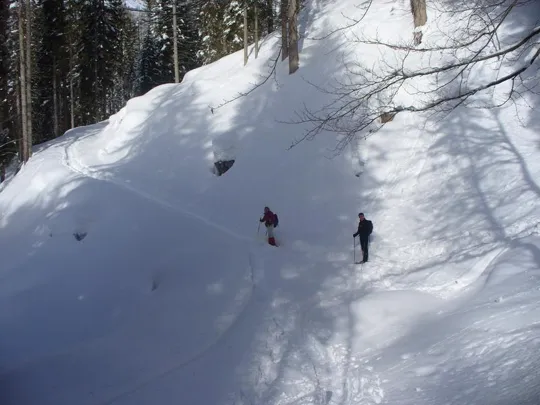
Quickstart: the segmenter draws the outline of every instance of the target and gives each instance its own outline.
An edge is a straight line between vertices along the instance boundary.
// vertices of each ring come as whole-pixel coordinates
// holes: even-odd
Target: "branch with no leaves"
[[[302,36],[303,39],[313,40],[318,41],[327,39],[336,33],[345,32],[349,30],[357,25],[362,22],[365,17],[372,6],[373,0],[367,0],[364,11],[361,17],[357,19],[354,19],[345,15],[345,14],[341,13],[344,18],[352,22],[349,24],[331,31],[331,32],[325,35],[320,37],[316,37]],[[355,7],[360,8],[360,5]]]
[[[229,100],[227,100],[218,105],[214,107],[209,105],[211,112],[224,106],[250,94],[260,87],[264,85],[268,81],[270,77],[275,76],[276,69],[282,49],[281,50],[281,46],[274,60],[272,60],[272,65],[271,69],[267,75],[266,75],[262,81],[252,87],[249,91],[245,92],[239,92],[236,96]]]
[[[431,47],[424,45],[418,48],[405,44],[393,44],[375,39],[361,39],[356,36],[357,42],[380,46],[389,50],[388,54],[371,67],[361,61],[345,66],[346,74],[344,79],[336,80],[337,84],[332,87],[319,90],[332,96],[332,100],[319,110],[314,111],[305,106],[290,123],[299,124],[309,124],[310,128],[289,147],[291,148],[306,140],[310,140],[322,132],[333,132],[339,135],[335,151],[338,155],[354,137],[361,135],[366,137],[378,131],[397,114],[403,111],[416,112],[447,113],[462,105],[471,105],[477,107],[478,98],[473,96],[486,91],[494,92],[498,85],[508,83],[502,101],[489,100],[481,109],[501,106],[521,96],[528,91],[533,91],[534,86],[527,84],[535,81],[524,76],[540,58],[540,25],[526,30],[511,44],[501,48],[498,33],[512,11],[519,6],[530,2],[528,0],[496,1],[488,7],[485,2],[474,2],[482,6],[466,8],[472,14],[462,23],[465,31],[453,33],[449,43]],[[494,77],[473,82],[469,79],[477,66],[487,67]],[[430,59],[429,64],[419,68],[416,60],[410,61],[412,55],[426,54]],[[399,101],[398,96],[405,93],[413,96],[413,101],[405,103]],[[439,64],[432,62],[433,57],[441,59]]]

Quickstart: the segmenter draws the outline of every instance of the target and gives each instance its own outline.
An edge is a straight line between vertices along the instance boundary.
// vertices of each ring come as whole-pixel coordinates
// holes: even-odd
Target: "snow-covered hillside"
[[[331,100],[309,83],[325,86],[334,78],[346,77],[343,61],[376,60],[380,54],[372,47],[352,43],[346,34],[325,35],[364,13],[353,0],[312,1],[301,14],[301,68],[290,76],[285,62],[278,64],[275,78],[235,102],[219,105],[252,88],[269,71],[281,40],[276,34],[264,39],[258,60],[252,53],[245,68],[241,51],[189,73],[180,85],[163,85],[133,100],[107,121],[72,130],[59,139],[38,147],[32,159],[0,192],[0,387],[3,405],[213,404],[337,404],[536,404],[540,402],[540,162],[539,129],[534,107],[540,100],[531,93],[520,103],[495,109],[457,108],[442,119],[425,121],[426,116],[402,112],[375,135],[356,141],[332,159],[336,136],[328,132],[288,150],[307,126],[285,124],[304,103],[315,109]],[[373,5],[364,22],[352,28],[352,32],[377,32],[392,39],[413,31],[408,1],[386,1]],[[375,223],[368,264],[353,265],[353,239],[359,210]],[[265,204],[279,214],[278,249],[266,244],[258,220]],[[215,160],[235,158],[234,166],[220,178],[211,171]],[[532,3],[515,13],[521,27],[526,26],[537,7]],[[436,37],[443,20],[429,20],[425,36]],[[518,29],[512,24],[502,31],[511,36]]]

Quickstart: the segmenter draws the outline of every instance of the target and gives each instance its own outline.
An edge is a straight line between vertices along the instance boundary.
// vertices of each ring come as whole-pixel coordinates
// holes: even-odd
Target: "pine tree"
[[[158,18],[156,30],[158,46],[157,64],[158,62],[159,75],[156,81],[160,84],[174,82],[173,48],[172,10],[172,0],[159,0],[158,9]]]
[[[205,1],[202,7],[200,14],[201,28],[200,27],[201,45],[201,49],[199,52],[199,56],[204,64],[206,64],[216,60],[224,56],[223,52],[225,39],[223,32],[224,27],[223,20],[225,11],[225,7],[222,2],[215,0]]]
[[[229,54],[242,49],[244,42],[244,10],[247,8],[248,13],[247,18],[248,23],[247,28],[247,34],[248,44],[252,44],[255,40],[254,22],[256,9],[254,5],[254,0],[234,0],[230,2],[222,2],[218,0],[205,1],[202,7],[201,14],[201,36],[202,44],[200,54],[203,63],[209,63]],[[273,28],[273,3],[267,3],[264,9],[264,14],[260,13],[259,18],[263,15],[267,20],[271,19],[271,23],[263,30],[258,26],[258,36],[269,34],[269,28]]]
[[[159,84],[160,71],[159,68],[158,59],[159,51],[158,44],[151,30],[149,28],[144,39],[141,52],[139,56],[137,70],[137,83],[135,93],[138,95],[144,94]]]
[[[114,97],[110,99],[110,111],[113,112],[119,110],[125,105],[126,101],[135,96],[136,82],[136,65],[137,55],[139,51],[138,25],[129,14],[124,13],[121,34],[121,62],[117,74]]]
[[[243,45],[244,15],[244,11],[247,6],[247,0],[233,0],[228,5],[225,10],[223,23],[225,27],[225,46],[223,50],[225,56],[226,55],[241,49]],[[247,19],[249,22],[249,15]]]
[[[264,7],[262,8],[262,12],[260,17],[262,20],[266,19],[266,34],[269,34],[273,32],[275,28],[275,14],[273,0],[264,0]]]
[[[9,79],[10,65],[10,51],[9,47],[10,39],[9,19],[10,15],[9,8],[9,3],[6,1],[0,1],[0,182],[4,180],[5,176],[5,168],[13,154],[14,146],[12,138],[13,134],[13,128],[11,115],[14,113],[10,108],[10,83]]]
[[[18,16],[17,10],[18,2],[15,0],[8,2],[2,2],[1,13],[0,31],[4,40],[0,43],[0,47],[2,54],[0,62],[4,70],[4,74],[2,74],[0,94],[2,105],[3,116],[2,123],[2,137],[3,141],[0,150],[0,158],[6,163],[17,156],[21,157],[22,145],[22,122],[20,96],[19,70],[18,55],[19,51]]]
[[[159,84],[159,78],[160,74],[159,70],[158,57],[159,51],[157,35],[157,9],[155,0],[146,0],[146,7],[139,25],[139,29],[143,34],[141,41],[141,47],[136,59],[136,64],[135,95],[141,95],[147,92]]]
[[[10,114],[8,106],[9,84],[8,74],[10,66],[9,65],[10,52],[8,47],[9,37],[9,3],[5,1],[0,1],[0,132],[4,133],[2,129],[6,128],[9,121]]]
[[[66,40],[67,36],[66,9],[62,0],[42,0],[38,5],[39,9],[38,18],[39,31],[40,35],[37,56],[36,88],[35,92],[37,96],[35,125],[36,131],[36,142],[44,141],[59,136],[69,128],[69,110],[66,101],[68,96],[67,87],[67,79],[69,71],[69,63]]]
[[[81,33],[83,30],[83,22],[81,19],[83,6],[85,0],[65,0],[66,14],[66,19],[71,22],[67,27],[67,33],[66,38],[68,74],[67,75],[67,100],[65,101],[69,110],[69,129],[81,124],[82,118],[81,106],[79,97],[81,77],[80,73],[81,57],[82,52],[80,47],[81,41]]]
[[[180,3],[177,9],[178,15],[178,35],[179,41],[178,45],[180,76],[180,80],[189,71],[202,65],[202,63],[198,55],[201,45],[198,29],[200,24],[199,15],[200,8],[199,1],[195,0],[187,0]]]
[[[89,124],[104,119],[113,112],[108,101],[118,90],[118,77],[121,71],[122,57],[122,37],[121,33],[124,28],[125,18],[125,11],[122,0],[84,0],[81,11],[82,30],[80,38],[80,88],[81,124]]]
[[[22,131],[19,145],[20,155],[20,160],[27,163],[32,153],[33,138],[32,107],[32,66],[33,62],[32,55],[32,32],[33,10],[31,0],[20,0],[17,7],[18,31],[18,43],[19,51],[18,55],[19,63],[19,85],[18,87],[21,107],[19,116],[20,118]]]

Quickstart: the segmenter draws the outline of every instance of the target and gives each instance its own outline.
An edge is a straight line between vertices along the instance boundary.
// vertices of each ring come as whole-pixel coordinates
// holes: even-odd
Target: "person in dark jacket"
[[[268,243],[273,246],[277,246],[275,241],[274,232],[273,232],[275,225],[275,216],[273,212],[268,208],[270,207],[265,207],[264,210],[264,214],[262,218],[260,218],[260,222],[264,222],[267,229]]]
[[[359,235],[360,240],[360,244],[363,254],[363,259],[362,263],[367,262],[368,260],[369,237],[373,230],[373,225],[371,221],[366,219],[363,213],[358,213],[359,221],[358,228],[357,232],[353,234],[353,238]]]

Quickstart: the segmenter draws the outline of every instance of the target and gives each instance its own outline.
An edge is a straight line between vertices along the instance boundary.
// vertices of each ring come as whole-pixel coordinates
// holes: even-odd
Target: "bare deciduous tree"
[[[500,44],[502,29],[512,18],[524,15],[523,7],[531,7],[529,15],[538,15],[539,5],[530,0],[458,0],[443,3],[440,13],[445,15],[448,28],[444,41],[434,45],[419,47],[411,43],[390,43],[378,38],[371,39],[355,36],[354,40],[365,45],[376,46],[385,56],[377,63],[371,66],[361,61],[346,66],[346,75],[330,88],[318,88],[331,96],[331,101],[324,107],[316,111],[306,108],[298,114],[299,118],[293,123],[309,123],[310,127],[303,137],[295,142],[291,147],[324,131],[340,134],[336,150],[337,154],[356,136],[374,133],[401,111],[417,112],[446,113],[461,105],[473,106],[477,108],[490,108],[503,105],[538,87],[538,69],[530,69],[539,65],[540,45],[540,27],[536,20],[527,25],[521,19],[519,29],[506,38],[504,44]],[[482,79],[469,80],[472,75],[481,73]],[[419,60],[425,60],[425,64],[419,64]]]
[[[298,10],[298,0],[289,0],[288,21],[288,43],[289,65],[289,74],[293,74],[298,70],[299,66],[299,59],[298,36],[297,20]]]
[[[414,27],[415,27],[414,36],[414,41],[417,46],[422,42],[422,32],[418,28],[426,24],[427,20],[426,0],[410,0],[411,7],[411,11],[413,15]]]

